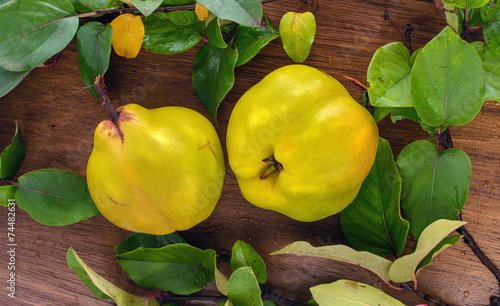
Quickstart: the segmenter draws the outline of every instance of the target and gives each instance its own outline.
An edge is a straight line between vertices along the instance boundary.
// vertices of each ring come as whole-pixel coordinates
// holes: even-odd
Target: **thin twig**
[[[414,293],[423,299],[428,302],[431,302],[435,304],[440,306],[444,306],[448,305],[448,304],[440,300],[434,298],[430,296],[430,295],[414,289],[410,284],[405,282],[401,284],[401,287],[406,290]]]
[[[474,253],[483,264],[485,266],[492,272],[496,279],[500,282],[500,269],[488,258],[477,244],[471,234],[466,230],[463,225],[456,230],[459,234],[463,235],[463,239],[465,243],[469,246]],[[459,218],[461,221],[461,216]]]
[[[93,12],[78,14],[77,16],[80,18],[91,17],[101,15],[103,14],[118,13],[122,14],[125,13],[140,12],[135,6],[131,8],[108,9],[102,10],[98,10]],[[167,12],[187,10],[191,11],[195,10],[195,5],[183,5],[179,6],[169,6],[159,7],[152,12],[161,12],[165,13]],[[261,0],[261,3],[264,4],[279,0]]]
[[[104,83],[103,77],[99,75],[96,79],[94,86],[95,90],[98,92],[102,105],[103,106],[107,109],[112,121],[116,124],[118,120],[119,116],[118,112],[115,110],[111,104],[106,92],[106,87]]]
[[[405,36],[394,22],[391,18],[387,9],[384,12],[384,19],[390,22],[390,23],[396,30],[401,37],[406,43],[408,50],[409,48],[410,53],[412,53],[412,48],[409,40],[407,40],[407,36]],[[410,29],[413,30],[413,29],[414,28]]]

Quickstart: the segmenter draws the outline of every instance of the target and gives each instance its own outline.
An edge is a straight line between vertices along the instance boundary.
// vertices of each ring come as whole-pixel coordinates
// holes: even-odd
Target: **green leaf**
[[[372,115],[377,123],[378,122],[383,119],[390,113],[393,108],[383,107],[373,107],[372,114]]]
[[[480,42],[474,42],[470,44],[476,49],[476,50],[481,57],[483,62],[483,66],[485,70],[486,82],[486,91],[484,100],[487,101],[493,99],[500,103],[500,56],[495,53],[491,51],[490,47],[484,45]]]
[[[227,295],[230,301],[233,305],[242,306],[254,306],[263,305],[261,297],[261,291],[256,277],[251,267],[242,267],[234,271],[231,276],[228,282],[228,290]]]
[[[380,138],[375,161],[372,169],[363,183],[359,193],[353,202],[340,213],[340,219],[343,232],[349,243],[358,251],[367,251],[383,257],[391,255],[399,256],[404,248],[410,224],[401,218],[399,201],[401,190],[401,179],[393,157],[390,145],[385,139]]]
[[[204,251],[184,243],[176,243],[158,249],[146,248],[141,247],[133,251],[115,256],[119,264],[125,271],[138,285],[159,290],[171,292],[175,294],[190,294],[198,291],[206,286],[214,280],[215,276],[215,251],[209,249]]]
[[[407,48],[401,42],[394,42],[386,45],[378,49],[373,56],[367,71],[368,91],[370,102],[373,106],[380,107],[413,107],[410,91],[410,79],[411,69],[410,54]]]
[[[3,186],[0,186],[0,205],[6,207],[8,207],[9,201],[10,200],[14,199],[15,193],[17,189],[17,187],[13,185],[7,185]]]
[[[416,274],[423,268],[430,264],[431,263],[433,258],[434,258],[440,253],[450,246],[455,244],[459,241],[462,236],[460,235],[454,235],[446,237],[439,243],[433,248],[431,252],[430,252],[421,260],[416,269]]]
[[[405,305],[387,294],[386,294],[381,290],[365,284],[349,280],[339,280],[329,284],[323,284],[315,286],[310,289],[314,299],[320,306],[336,306],[359,305],[367,305],[377,306],[382,305],[401,306]]]
[[[256,276],[259,283],[262,284],[266,283],[267,277],[266,267],[264,261],[252,247],[251,245],[245,242],[238,240],[233,246],[232,251],[232,255],[230,260],[231,268],[233,272],[239,268],[248,266],[251,267]]]
[[[271,41],[279,36],[278,31],[273,26],[267,17],[265,15],[263,21],[259,27],[252,27],[238,26],[236,30],[234,43],[238,51],[238,59],[236,63],[237,67],[246,63],[256,55],[264,47]]]
[[[465,152],[454,148],[440,152],[436,146],[425,140],[420,140],[407,145],[400,153],[397,159],[397,164],[402,177],[402,189],[401,204],[403,217],[410,222],[410,232],[417,238],[428,225],[439,219],[456,220],[462,209],[467,199],[471,174],[471,161]]]
[[[458,228],[467,222],[444,220],[437,220],[427,227],[425,229],[419,239],[414,252],[396,259],[390,268],[389,274],[392,281],[399,283],[413,281],[416,288],[417,284],[416,275],[418,273],[417,269],[423,260],[428,260],[428,255],[434,251],[443,251],[442,248],[436,250],[435,247],[439,245],[445,237]],[[446,240],[447,244],[452,241]]]
[[[109,66],[109,62],[111,51],[112,29],[109,24],[105,25],[99,22],[88,22],[79,29],[77,33],[77,50],[81,77],[83,82],[96,98],[100,96],[94,88],[94,84],[98,76],[104,76]]]
[[[228,47],[227,43],[224,41],[224,37],[223,37],[220,25],[220,19],[218,18],[213,18],[211,22],[210,21],[206,29],[206,35],[209,42],[218,48],[219,48],[223,49]]]
[[[260,0],[220,0],[216,1],[210,0],[197,0],[197,2],[207,8],[212,13],[219,18],[233,21],[241,25],[255,27],[259,26],[261,20],[263,15],[263,9]]]
[[[132,295],[119,288],[100,276],[87,266],[71,247],[68,251],[66,256],[68,265],[79,277],[82,281],[92,292],[97,298],[104,299],[113,299],[117,305],[158,306],[160,305],[156,298],[143,298]]]
[[[488,5],[481,7],[480,12],[481,17],[484,23],[483,34],[486,43],[491,50],[495,53],[500,56],[500,3],[497,1],[493,1]]]
[[[32,71],[30,70],[22,71],[18,72],[10,71],[4,69],[0,67],[0,97],[4,96],[12,90]]]
[[[78,3],[78,5],[73,4],[77,10],[81,10],[83,7],[85,12],[89,12],[108,9],[119,8],[120,6],[119,2],[116,0],[75,0],[77,1],[73,1]]]
[[[179,243],[186,243],[186,241],[176,232],[170,234],[164,235],[152,235],[141,233],[134,233],[130,235],[122,241],[117,245],[115,247],[115,251],[117,255],[123,254],[134,250],[140,247],[147,248],[160,248],[169,245]]]
[[[460,33],[462,32],[462,28],[463,22],[461,15],[459,11],[456,7],[451,4],[450,4],[445,1],[443,1],[443,12],[445,19],[447,23],[455,32]]]
[[[421,121],[414,107],[399,107],[397,108],[393,108],[391,111],[391,121],[394,123],[398,121],[398,120],[407,119],[413,120],[418,122],[422,122]]]
[[[238,51],[230,46],[225,49],[218,48],[211,44],[206,44],[197,53],[194,60],[194,67],[192,75],[192,82],[195,90],[201,102],[212,118],[216,123],[217,111],[219,105],[234,84],[234,69],[238,56]]]
[[[453,125],[462,125],[472,120],[479,112],[483,104],[485,92],[485,74],[481,59],[473,47],[463,40],[450,28],[446,27],[443,31],[427,44],[417,57],[412,70],[410,83],[411,87],[411,94],[416,111],[423,122],[430,126]]]
[[[14,71],[23,71],[30,70],[42,64],[51,57],[63,49],[73,38],[77,30],[79,20],[73,7],[68,0],[14,0],[7,5],[0,6],[0,67],[7,70]]]
[[[134,5],[145,17],[149,16],[152,12],[162,4],[162,1],[156,0],[131,0],[131,1]]]
[[[389,270],[392,262],[384,258],[369,252],[360,252],[344,245],[335,245],[316,247],[311,246],[308,242],[302,241],[297,241],[281,249],[271,253],[270,255],[286,254],[290,254],[298,256],[311,256],[331,259],[343,262],[345,262],[360,266],[371,271],[380,277],[387,285],[391,286],[389,283]]]
[[[289,12],[282,17],[279,27],[279,30],[285,52],[295,63],[301,63],[305,61],[309,55],[314,39],[316,31],[316,23],[314,15],[310,12],[301,13]]]
[[[100,214],[91,197],[88,190],[87,183],[78,175],[72,172],[52,169],[44,169],[31,172],[19,177],[17,186],[18,186],[15,197],[19,207],[29,213],[31,217],[42,224],[59,226],[66,225],[78,222]]]
[[[147,17],[142,19],[144,24],[145,33],[142,47],[153,52],[163,54],[173,54],[186,51],[196,45],[201,39],[205,23],[198,19],[194,11],[176,11],[165,13],[155,13]]]
[[[217,288],[222,294],[227,296],[228,288],[228,280],[216,267],[215,272],[215,276],[216,286]]]
[[[470,8],[468,9],[474,8],[478,8],[483,6],[492,0],[443,0],[444,3],[447,3],[452,5],[458,8],[463,8],[461,9]]]
[[[0,180],[10,180],[14,178],[16,174],[26,155],[26,147],[21,135],[19,127],[16,120],[16,129],[15,133],[11,142],[2,152],[0,156]]]

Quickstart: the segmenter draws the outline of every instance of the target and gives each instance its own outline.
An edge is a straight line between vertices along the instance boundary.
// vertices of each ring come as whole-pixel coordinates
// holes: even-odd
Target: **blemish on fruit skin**
[[[212,143],[209,141],[208,140],[207,144],[204,145],[198,148],[198,150],[200,150],[204,148],[208,147],[214,156],[216,157],[216,154],[212,148],[210,144]]]
[[[113,203],[118,205],[121,206],[125,207],[126,205],[115,200],[109,196],[108,195],[108,199],[113,202]]]

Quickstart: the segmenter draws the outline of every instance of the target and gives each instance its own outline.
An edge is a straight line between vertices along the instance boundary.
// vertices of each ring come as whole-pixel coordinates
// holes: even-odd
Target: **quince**
[[[316,221],[340,212],[355,199],[375,160],[378,142],[378,131],[376,123],[370,113],[353,99],[342,85],[332,77],[314,68],[303,65],[289,65],[276,70],[268,75],[245,93],[235,105],[230,118],[227,131],[227,147],[229,163],[236,176],[241,192],[247,201],[257,206],[279,212],[299,221]]]
[[[87,165],[87,177],[89,190],[93,200],[104,217],[119,227],[132,231],[156,235],[162,235],[190,228],[205,220],[212,212],[221,194],[225,173],[225,165],[221,145],[217,134],[213,126],[204,116],[193,110],[181,107],[165,107],[149,110],[135,104],[130,104],[118,109],[119,117],[115,124],[111,119],[101,122],[96,129],[94,137],[94,147]]]

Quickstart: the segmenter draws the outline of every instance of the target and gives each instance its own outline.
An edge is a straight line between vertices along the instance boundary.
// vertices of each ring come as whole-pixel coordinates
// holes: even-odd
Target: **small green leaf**
[[[316,247],[311,246],[308,242],[302,241],[297,241],[281,249],[271,253],[270,255],[286,254],[290,254],[298,256],[311,256],[331,259],[349,263],[363,267],[371,271],[377,275],[390,286],[389,272],[392,262],[380,256],[367,252],[360,252],[344,245],[335,245]]]
[[[100,276],[87,266],[71,247],[68,251],[66,256],[68,265],[79,277],[82,281],[92,292],[97,298],[104,299],[113,299],[117,305],[126,305],[149,306],[159,306],[159,303],[156,298],[143,298],[132,295],[119,288]]]
[[[113,32],[111,27],[109,24],[105,25],[99,22],[89,22],[82,26],[81,26],[77,33],[77,50],[81,77],[83,82],[96,98],[100,96],[94,88],[94,84],[98,76],[104,76],[109,66],[109,62],[111,51],[111,43]]]
[[[411,69],[410,54],[407,48],[401,42],[394,42],[386,45],[378,49],[373,56],[367,71],[367,79],[369,86],[368,91],[370,102],[373,106],[380,107],[413,107],[410,91],[410,79]]]
[[[171,292],[177,294],[190,294],[198,291],[206,286],[214,280],[215,276],[215,251],[209,249],[204,251],[184,243],[176,243],[157,249],[141,247],[133,251],[115,256],[117,261],[125,271],[138,285],[159,290]]]
[[[68,0],[13,0],[7,5],[0,6],[0,67],[7,70],[14,71],[23,71],[30,70],[42,64],[55,54],[67,46],[74,36],[78,28],[79,20],[73,7]]]
[[[471,174],[471,161],[465,152],[454,148],[440,152],[436,146],[425,140],[419,140],[408,145],[401,151],[397,159],[397,164],[402,177],[402,189],[401,204],[403,217],[410,222],[410,232],[417,238],[428,225],[439,219],[456,220],[462,209],[467,199]]]
[[[492,0],[443,0],[444,3],[447,3],[452,5],[458,8],[463,8],[461,9],[469,8],[469,9],[482,7]]]
[[[239,26],[236,30],[234,43],[238,51],[238,59],[236,63],[236,67],[247,63],[251,59],[264,47],[272,40],[279,37],[279,33],[273,26],[267,17],[264,15],[264,19],[259,27],[251,27]]]
[[[4,96],[12,90],[31,72],[31,70],[16,72],[6,70],[0,67],[0,97]]]
[[[14,178],[16,174],[26,155],[26,147],[21,135],[19,127],[16,120],[16,130],[13,138],[10,144],[2,152],[0,156],[0,180],[10,180]]]
[[[256,277],[251,267],[242,267],[234,271],[231,276],[228,282],[228,290],[227,295],[229,299],[233,305],[242,306],[254,306],[263,305],[261,297],[261,291]]]
[[[349,243],[358,251],[368,251],[383,257],[391,255],[399,256],[404,248],[410,224],[401,217],[399,201],[401,190],[401,179],[393,157],[390,145],[385,139],[380,138],[375,161],[373,166],[354,201],[340,213],[340,219],[343,232]]]
[[[228,286],[228,280],[216,267],[215,272],[215,276],[216,286],[217,288],[222,294],[227,296]]]
[[[305,61],[309,55],[314,39],[316,31],[316,23],[314,15],[310,12],[301,13],[289,12],[282,17],[280,23],[279,30],[283,45],[285,51],[290,58],[297,63],[301,63]]]
[[[246,26],[255,27],[259,26],[261,20],[263,15],[263,8],[260,0],[220,0],[216,1],[210,0],[197,0],[197,2],[207,8],[212,13],[219,18],[233,21],[241,25]]]
[[[421,260],[416,269],[416,274],[423,268],[430,264],[431,263],[433,258],[434,258],[440,253],[450,246],[455,244],[459,241],[462,236],[460,235],[454,235],[446,237],[445,237],[440,243],[433,248],[431,252],[430,252]]]
[[[251,267],[256,276],[259,283],[262,284],[266,283],[267,278],[266,267],[264,261],[252,247],[251,245],[245,242],[238,240],[233,246],[232,250],[232,254],[230,262],[231,264],[231,268],[233,272],[239,268],[247,266]]]
[[[176,11],[165,13],[155,13],[147,17],[143,18],[145,33],[142,47],[153,52],[163,54],[173,54],[186,51],[194,46],[201,40],[204,27],[204,22],[198,19],[194,11]]]
[[[486,91],[484,101],[495,100],[500,103],[500,56],[495,53],[491,51],[490,47],[484,45],[480,42],[474,42],[470,44],[476,49],[476,50],[481,57],[483,62],[483,66],[485,70],[486,82]]]
[[[372,114],[372,115],[377,123],[378,122],[383,119],[390,113],[393,108],[387,107],[373,107]]]
[[[13,185],[6,185],[4,186],[0,186],[0,205],[6,207],[10,206],[9,205],[9,200],[13,200],[17,189],[17,187]]]
[[[423,122],[430,126],[453,125],[462,125],[472,120],[479,112],[483,104],[485,92],[485,74],[481,59],[477,53],[468,43],[464,41],[450,28],[446,27],[443,31],[427,44],[417,57],[412,70],[410,83],[411,87],[411,94],[416,111]]]
[[[31,217],[42,224],[59,226],[66,225],[78,222],[100,214],[91,197],[88,190],[87,183],[78,175],[72,172],[50,169],[44,169],[31,172],[19,177],[15,196],[17,204],[19,207],[29,213]]]
[[[170,234],[164,235],[152,235],[141,233],[134,233],[130,235],[122,241],[117,245],[115,247],[115,251],[117,255],[123,254],[134,250],[140,247],[149,248],[160,248],[171,244],[182,243],[186,243],[186,241],[176,232]]]
[[[219,105],[234,84],[234,69],[238,56],[238,51],[230,47],[223,49],[218,48],[211,44],[206,44],[197,53],[194,60],[194,67],[192,75],[192,82],[195,90],[201,102],[212,118],[216,123],[217,111]]]
[[[442,251],[443,249],[436,250],[435,247],[439,245],[444,238],[459,227],[465,224],[467,222],[444,220],[437,220],[424,229],[419,239],[414,252],[412,254],[406,255],[396,259],[390,268],[389,274],[391,280],[398,283],[413,281],[416,288],[417,284],[416,275],[418,273],[417,269],[422,260],[428,260],[427,256],[433,251]],[[447,242],[453,242],[448,240]]]
[[[162,4],[162,1],[158,0],[131,0],[131,1],[134,5],[145,17],[149,16],[152,12]]]
[[[381,290],[365,284],[349,280],[339,280],[329,284],[323,284],[315,286],[310,289],[314,299],[320,306],[341,306],[354,305],[377,306],[382,305],[401,306],[405,305],[387,294],[386,294]]]
[[[488,5],[481,7],[480,12],[481,17],[484,23],[483,34],[486,43],[491,50],[495,53],[500,56],[500,2],[497,1],[493,1]]]
[[[220,25],[220,19],[218,18],[214,18],[208,25],[206,29],[206,35],[209,42],[218,48],[219,48],[223,49],[228,47],[227,43],[224,41],[224,37],[223,37]]]

